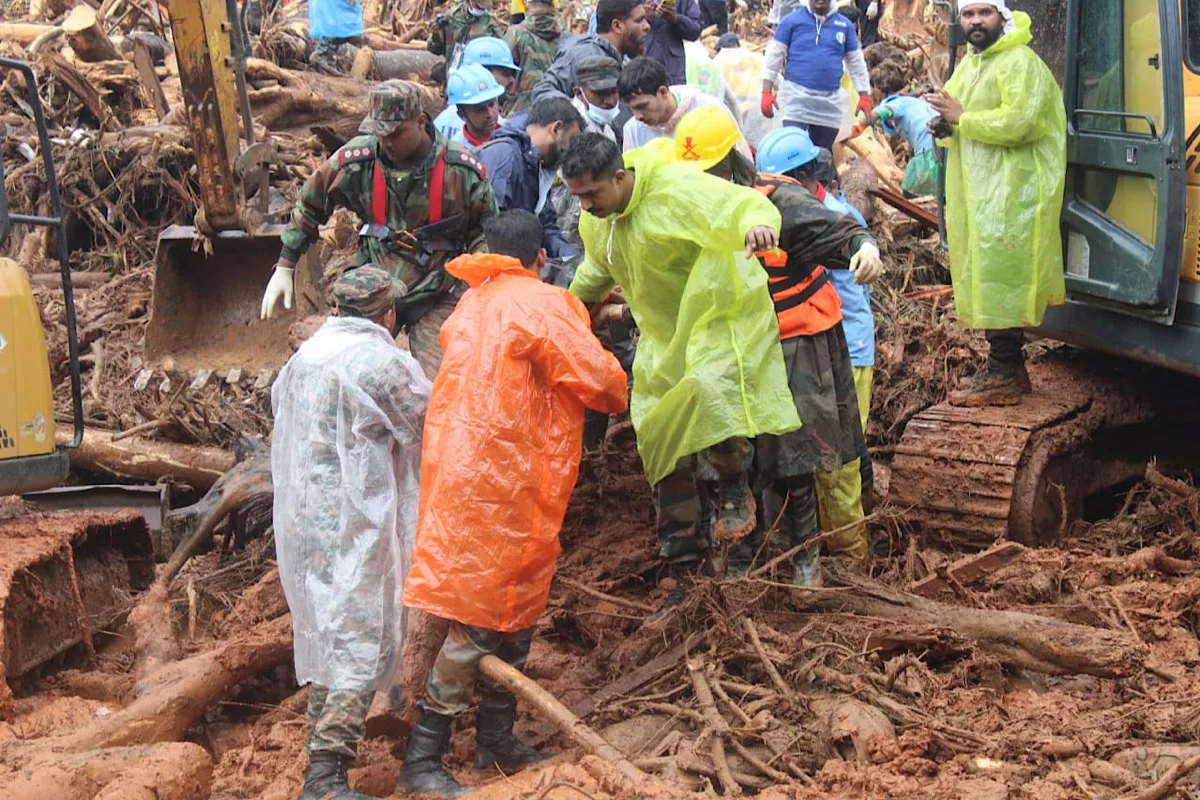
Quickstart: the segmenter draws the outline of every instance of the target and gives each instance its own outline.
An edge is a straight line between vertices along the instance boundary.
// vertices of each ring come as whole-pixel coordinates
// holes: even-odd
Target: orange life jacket
[[[787,253],[777,248],[773,251],[757,254],[768,276],[769,288],[778,318],[781,340],[824,332],[842,320],[842,302],[825,268],[819,265],[804,265],[789,268]],[[796,181],[785,176],[771,175],[760,175],[755,188],[769,198],[780,185],[800,185]]]

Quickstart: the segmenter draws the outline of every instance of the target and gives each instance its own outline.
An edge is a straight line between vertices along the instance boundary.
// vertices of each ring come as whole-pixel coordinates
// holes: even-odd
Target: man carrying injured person
[[[797,128],[783,128],[765,137],[758,152],[763,175],[733,147],[739,131],[710,109],[697,109],[684,117],[677,128],[674,155],[679,162],[732,182],[754,187],[773,203],[783,217],[778,249],[758,255],[769,281],[792,398],[804,427],[781,435],[761,435],[755,443],[756,481],[765,492],[774,493],[777,503],[767,503],[767,523],[779,516],[788,549],[815,537],[819,531],[814,474],[833,472],[856,460],[862,445],[862,430],[850,355],[842,323],[842,303],[826,269],[848,269],[860,285],[871,282],[885,271],[874,238],[851,216],[832,212],[798,183],[795,169],[814,162],[817,151],[808,134]],[[762,527],[731,545],[727,561],[730,574],[744,574],[764,544]],[[793,584],[804,586],[821,586],[818,548],[812,546],[793,557]]]
[[[471,286],[441,330],[444,361],[433,386],[424,437],[420,514],[413,565],[404,593],[404,604],[451,621],[448,634],[430,674],[419,720],[410,737],[397,790],[456,798],[467,792],[442,765],[453,719],[471,706],[476,686],[479,694],[475,768],[515,769],[547,758],[515,738],[516,699],[509,691],[479,673],[480,660],[491,653],[519,670],[524,665],[536,624],[546,606],[560,548],[558,536],[580,465],[584,408],[619,414],[627,408],[626,376],[621,366],[592,333],[587,308],[566,291],[538,280],[545,258],[540,219],[526,210],[509,210],[485,224],[489,253],[460,257],[447,264],[447,272]]]
[[[311,683],[308,707],[310,733],[307,749],[310,760],[301,800],[371,800],[347,785],[347,771],[354,763],[373,695],[395,685],[406,621],[401,598],[413,545],[418,511],[421,438],[430,384],[414,357],[394,344],[397,288],[388,272],[370,263],[342,275],[331,287],[337,310],[284,366],[272,388],[273,429],[271,452],[275,540],[280,578],[292,617],[296,674],[299,684]]]

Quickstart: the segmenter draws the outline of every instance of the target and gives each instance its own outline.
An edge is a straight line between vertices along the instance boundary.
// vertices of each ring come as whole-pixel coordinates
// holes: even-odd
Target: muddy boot
[[[1005,406],[1020,404],[1023,398],[1031,392],[1031,382],[1023,364],[1019,369],[1006,371],[986,370],[975,375],[964,388],[950,393],[949,400],[951,405],[963,407]]]
[[[779,488],[786,491],[786,505],[782,512],[781,526],[786,530],[791,547],[814,539],[820,532],[816,506],[815,478],[811,475],[788,477]],[[820,587],[822,583],[820,563],[820,546],[803,549],[792,558],[793,570],[793,586]]]
[[[717,492],[718,496],[717,518],[713,530],[714,539],[720,542],[738,542],[755,530],[757,506],[748,484],[746,474],[742,472],[734,476],[723,476],[718,482]]]
[[[348,787],[347,770],[355,760],[347,755],[324,751],[314,751],[310,757],[310,762],[306,776],[301,800],[378,800],[378,798],[355,791]]]
[[[476,739],[475,768],[481,770],[497,766],[508,772],[552,758],[555,753],[542,753],[518,740],[512,731],[516,716],[516,701],[514,697],[506,701],[481,701],[476,727]]]
[[[442,758],[448,747],[452,717],[443,716],[422,708],[421,717],[410,736],[401,771],[397,783],[397,792],[424,793],[435,797],[457,798],[470,793],[470,789],[459,784],[443,765]]]

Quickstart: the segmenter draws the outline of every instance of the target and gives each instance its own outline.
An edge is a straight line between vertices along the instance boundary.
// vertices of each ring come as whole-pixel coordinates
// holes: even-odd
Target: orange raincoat
[[[425,423],[421,472],[421,494],[415,551],[404,593],[404,605],[469,625],[508,633],[533,626],[545,609],[560,547],[558,536],[580,465],[584,406],[609,414],[627,409],[626,376],[617,360],[604,350],[592,332],[584,303],[561,289],[543,283],[515,258],[491,254],[470,254],[451,260],[446,271],[472,286],[440,331],[444,357],[433,386]]]

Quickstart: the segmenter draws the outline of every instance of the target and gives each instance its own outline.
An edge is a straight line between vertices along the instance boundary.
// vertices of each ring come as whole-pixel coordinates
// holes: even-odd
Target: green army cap
[[[423,114],[422,94],[416,85],[406,81],[393,79],[384,82],[372,88],[370,95],[370,106],[368,114],[359,126],[359,133],[382,137],[392,134],[400,124]]]
[[[338,310],[346,316],[356,316],[372,319],[378,318],[392,305],[399,294],[397,285],[387,270],[373,264],[369,264],[345,272],[333,283],[332,291]]]

